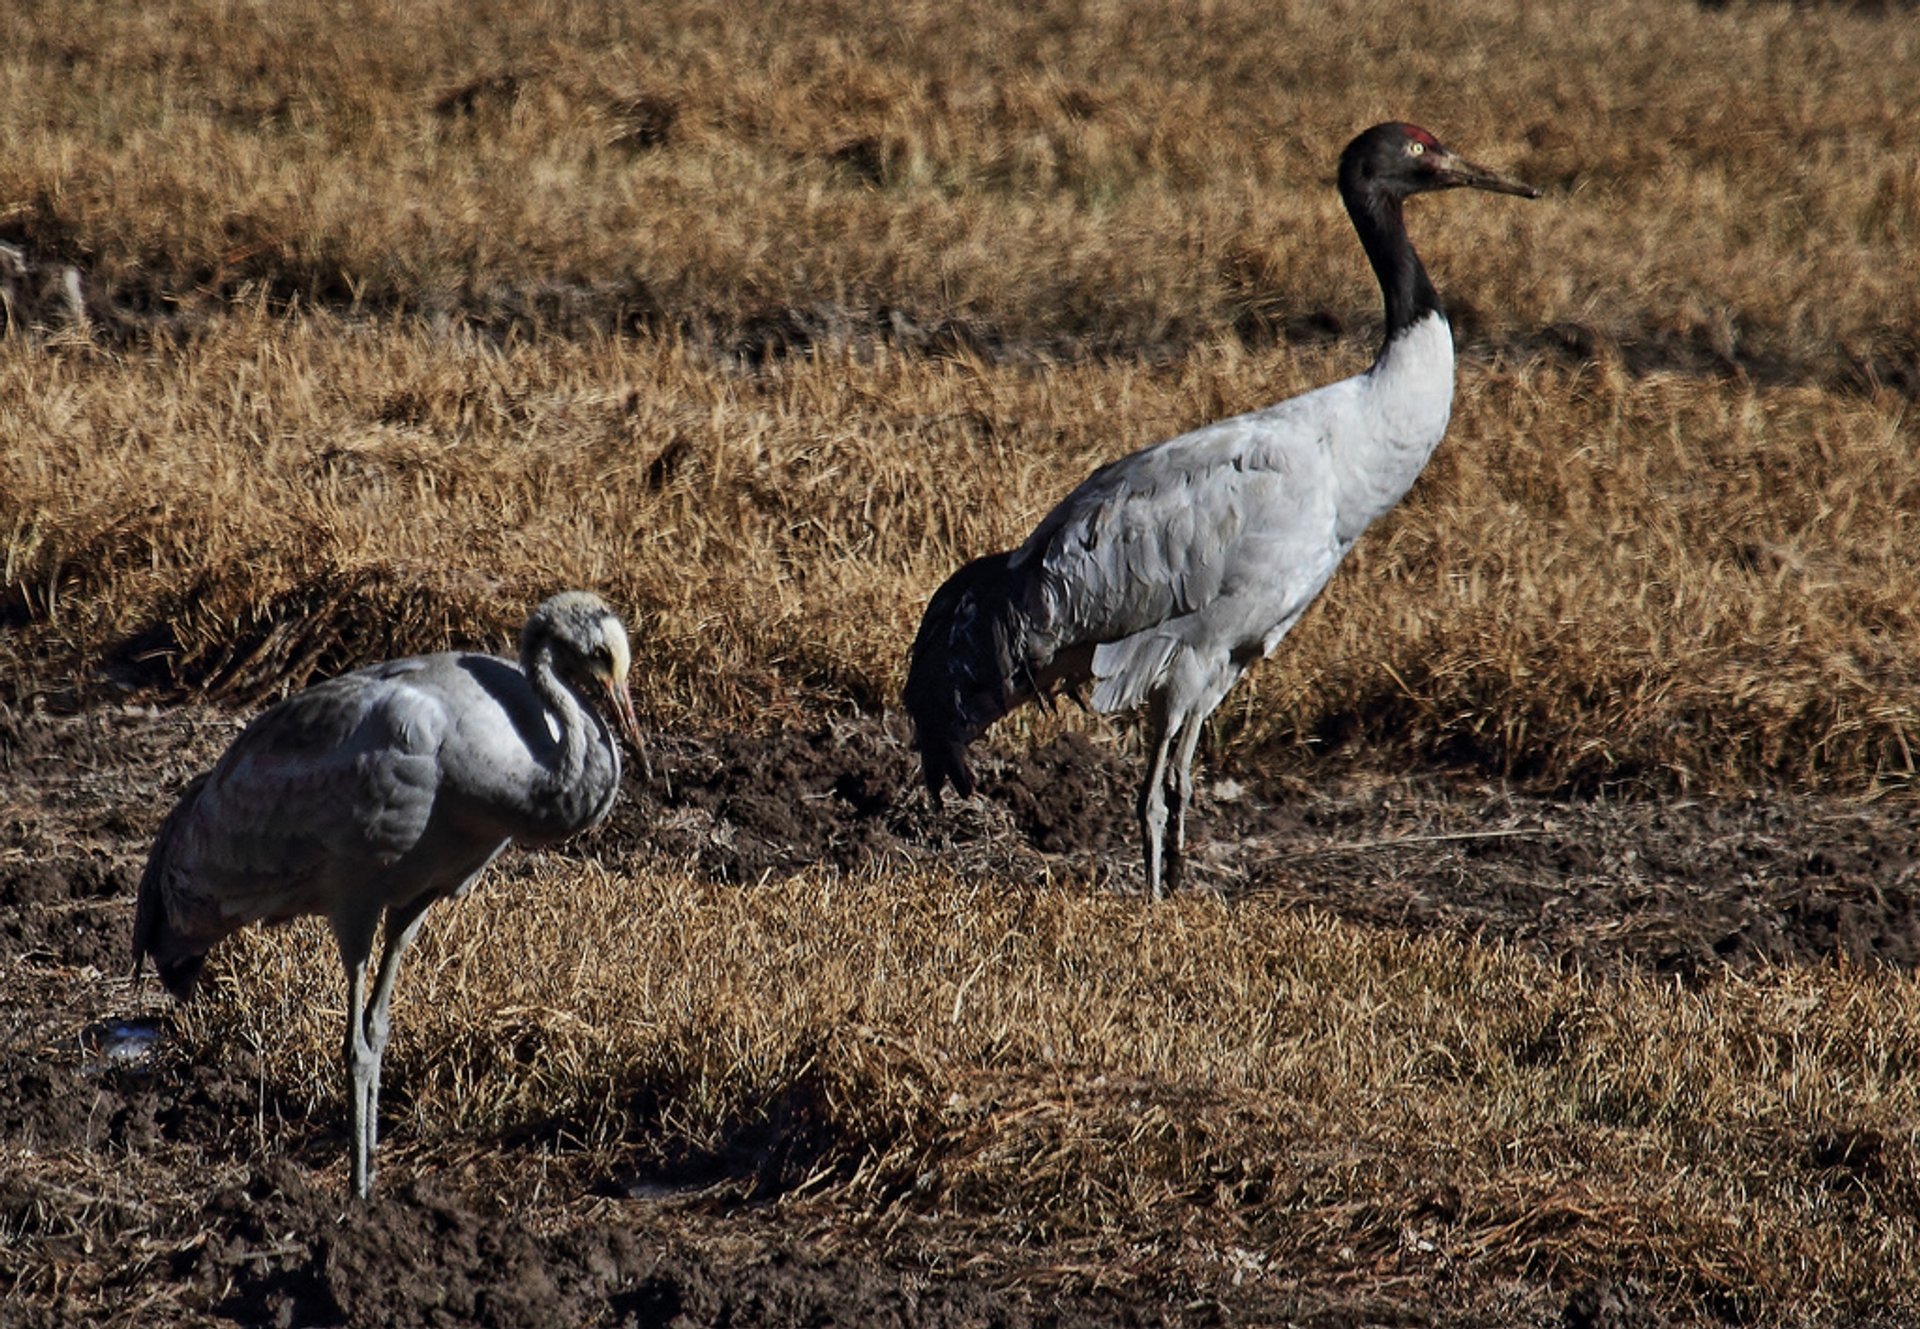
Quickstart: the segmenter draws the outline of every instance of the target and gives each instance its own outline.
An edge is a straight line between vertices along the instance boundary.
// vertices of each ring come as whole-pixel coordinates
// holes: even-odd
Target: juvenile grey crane
[[[913,644],[903,701],[913,717],[925,781],[936,808],[947,783],[965,797],[974,790],[965,750],[988,726],[1016,706],[1063,691],[1103,713],[1145,706],[1149,757],[1138,800],[1148,890],[1155,899],[1181,880],[1194,754],[1205,721],[1248,667],[1272,652],[1322,589],[1362,532],[1406,494],[1446,430],[1452,398],[1453,348],[1448,320],[1403,224],[1403,203],[1414,194],[1463,186],[1532,198],[1538,190],[1456,156],[1420,127],[1392,122],[1370,128],[1348,143],[1339,162],[1338,188],[1385,298],[1385,341],[1369,370],[1266,408],[1203,426],[1099,468],[1047,514],[1019,548],[969,561],[935,591]]]
[[[605,704],[636,753],[644,753],[627,683],[631,654],[625,627],[600,596],[571,590],[542,602],[520,632],[518,663],[489,655],[452,651],[380,663],[315,685],[280,701],[250,723],[212,769],[189,784],[157,834],[140,886],[133,937],[135,973],[149,955],[167,989],[182,1002],[192,996],[210,948],[249,923],[324,914],[332,927],[349,985],[344,1053],[349,1082],[353,1190],[364,1199],[371,1188],[382,1058],[390,1033],[389,1007],[399,963],[434,900],[462,896],[509,841],[548,844],[601,822],[613,806],[622,775],[618,745],[589,696]],[[384,945],[369,989],[368,963],[384,914]]]

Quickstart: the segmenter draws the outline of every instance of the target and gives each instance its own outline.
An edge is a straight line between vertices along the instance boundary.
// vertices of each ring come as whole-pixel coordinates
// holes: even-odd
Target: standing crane
[[[1337,186],[1385,298],[1385,343],[1367,371],[1257,411],[1209,424],[1100,467],[1058,504],[1017,549],[977,558],[954,573],[931,598],[912,648],[903,701],[912,715],[926,784],[936,809],[949,782],[964,797],[974,790],[965,750],[989,725],[1018,705],[1064,692],[1103,713],[1146,707],[1147,768],[1138,799],[1148,891],[1157,899],[1181,881],[1194,754],[1205,721],[1248,667],[1272,652],[1317,596],[1360,535],[1408,491],[1446,430],[1453,388],[1453,344],[1439,297],[1404,229],[1403,204],[1412,195],[1462,186],[1533,198],[1537,189],[1459,158],[1418,126],[1388,122],[1363,131],[1341,153]]]
[[[434,900],[462,896],[507,843],[549,844],[601,822],[613,806],[622,775],[618,744],[588,696],[606,705],[627,740],[645,757],[627,683],[631,652],[623,623],[598,595],[575,590],[554,596],[535,609],[520,634],[518,661],[454,651],[396,660],[334,678],[289,696],[254,719],[212,769],[189,784],[159,830],[141,881],[133,935],[135,973],[149,955],[167,989],[182,1002],[192,997],[209,949],[249,923],[323,914],[331,925],[349,985],[344,1059],[348,1071],[353,1190],[363,1200],[370,1192],[382,1059],[390,1033],[389,1006],[400,961]],[[369,988],[369,962],[384,915],[384,945]]]

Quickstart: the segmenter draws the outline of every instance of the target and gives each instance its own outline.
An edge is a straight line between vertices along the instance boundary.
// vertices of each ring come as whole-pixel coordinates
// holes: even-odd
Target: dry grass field
[[[0,1322],[10,1324],[1400,1324],[1920,1324],[1920,888],[1913,745],[1920,740],[1920,157],[1920,27],[1903,4],[893,4],[802,6],[31,0],[0,7]],[[1451,194],[1408,209],[1462,347],[1453,428],[1425,477],[1211,724],[1197,827],[1200,889],[1151,909],[1138,898],[1127,729],[1075,714],[1010,717],[981,743],[982,793],[936,814],[919,791],[896,696],[925,598],[966,557],[1008,545],[1100,461],[1363,368],[1380,324],[1374,284],[1330,184],[1341,144],[1381,118],[1406,118],[1545,191],[1539,202]],[[209,999],[179,1013],[124,970],[134,881],[168,801],[265,700],[366,660],[455,644],[504,648],[533,602],[574,584],[602,591],[636,630],[636,698],[656,752],[609,825],[554,853],[509,853],[467,901],[435,911],[397,996],[379,1195],[347,1204],[338,965],[319,925],[243,935],[214,961]],[[114,1022],[159,1020],[156,1051],[116,1061]]]

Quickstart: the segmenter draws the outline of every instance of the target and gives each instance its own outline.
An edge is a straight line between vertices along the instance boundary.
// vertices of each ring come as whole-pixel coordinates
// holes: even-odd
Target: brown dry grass
[[[1362,736],[1564,784],[1660,773],[1689,784],[1761,777],[1861,789],[1912,771],[1914,439],[1908,398],[1863,384],[1914,382],[1920,303],[1889,249],[1920,222],[1920,180],[1893,133],[1914,106],[1909,30],[1842,12],[1680,12],[1651,32],[1631,6],[1557,22],[1449,9],[1450,47],[1432,49],[1424,10],[1354,11],[1370,37],[1226,6],[1199,25],[1138,6],[1097,16],[893,5],[735,24],[698,5],[643,23],[591,6],[463,17],[368,2],[346,13],[210,5],[164,22],[110,5],[7,18],[0,230],[44,266],[83,268],[104,330],[165,326],[190,338],[140,336],[115,355],[14,337],[0,359],[0,530],[15,696],[114,677],[249,695],[377,654],[510,631],[526,603],[557,583],[596,583],[647,615],[654,715],[664,723],[884,700],[925,593],[961,558],[1017,537],[1080,473],[1123,450],[1352,370],[1362,352],[1275,347],[1272,329],[1353,325],[1373,296],[1326,179],[1334,150],[1386,88],[1462,144],[1549,187],[1544,203],[1449,199],[1421,206],[1415,225],[1475,344],[1514,352],[1465,369],[1455,437],[1405,512],[1364,547],[1328,604],[1221,725],[1233,745]],[[267,316],[287,303],[440,314],[439,324]],[[547,314],[565,327],[681,329],[636,340],[538,336]],[[818,347],[744,375],[728,351]],[[1647,364],[1744,369],[1747,378],[1622,373]],[[1035,368],[1040,349],[1120,357]],[[933,362],[886,348],[962,350]]]
[[[1499,4],[1352,6],[1324,16],[1261,5],[1076,7],[862,3],[788,9],[741,22],[725,3],[676,5],[669,16],[590,3],[397,6],[384,0],[263,10],[212,0],[151,12],[105,3],[13,7],[0,22],[1,227],[154,303],[254,294],[391,309],[535,314],[599,294],[602,317],[717,329],[836,310],[863,323],[892,310],[928,327],[961,323],[991,341],[1074,348],[1185,344],[1249,326],[1369,312],[1372,302],[1327,184],[1336,147],[1359,125],[1412,115],[1555,191],[1545,207],[1438,207],[1421,224],[1448,281],[1493,334],[1524,337],[1549,324],[1831,370],[1912,355],[1920,296],[1890,256],[1920,221],[1920,178],[1903,143],[1915,109],[1911,26],[1834,9],[1758,6],[1648,14],[1636,5],[1548,6],[1517,19]]]
[[[1095,1267],[1127,1244],[1164,1250],[1194,1243],[1196,1265],[1334,1286],[1367,1274],[1486,1296],[1505,1279],[1635,1279],[1663,1303],[1822,1316],[1920,1313],[1913,1123],[1920,1115],[1910,1031],[1920,1016],[1914,979],[1856,972],[1775,972],[1692,991],[1649,976],[1560,973],[1507,950],[1371,932],[1251,902],[1186,897],[1144,916],[1137,901],[1061,884],[806,875],[746,892],[665,870],[620,874],[547,862],[518,873],[431,928],[410,975],[390,1075],[398,1090],[397,1169],[493,1138],[547,1141],[554,1170],[518,1171],[500,1184],[514,1190],[629,1168],[642,1174],[772,1136],[781,1144],[760,1180],[800,1222],[832,1209],[880,1234],[941,1221],[939,1244],[1032,1242],[1080,1252]],[[321,927],[251,937],[225,978],[236,998],[211,1009],[206,1036],[264,1050],[267,1079],[337,1100],[338,1006],[310,999],[339,985]]]
[[[353,662],[452,640],[508,641],[526,606],[555,585],[597,585],[639,617],[644,706],[660,725],[707,727],[889,702],[920,610],[939,579],[971,553],[1007,544],[1099,460],[1205,419],[1311,385],[1352,366],[1352,353],[1256,353],[1215,345],[1167,366],[1128,361],[1041,372],[965,357],[824,353],[743,375],[669,340],[493,343],[403,326],[375,337],[321,315],[294,322],[239,315],[186,344],[116,358],[10,342],[0,353],[7,580],[22,624],[12,639],[17,699],[63,672],[81,694],[186,683],[250,698]],[[1912,554],[1920,491],[1903,402],[1535,361],[1467,370],[1453,438],[1403,510],[1364,543],[1322,608],[1229,704],[1218,729],[1232,748],[1367,740],[1561,785],[1642,777],[1730,787],[1753,777],[1861,790],[1910,775],[1920,595]]]
[[[1915,25],[1835,7],[1384,5],[1049,6],[860,5],[772,7],[747,24],[729,6],[225,4],[98,4],[0,8],[0,240],[85,273],[93,332],[22,329],[54,306],[17,303],[0,350],[0,652],[11,706],[198,691],[249,701],[370,657],[458,641],[505,644],[529,602],[561,584],[598,586],[638,618],[642,709],[661,728],[746,728],[889,704],[924,597],[963,557],[1010,541],[1099,460],[1359,368],[1374,297],[1327,182],[1339,143],[1371,120],[1403,114],[1548,188],[1543,202],[1451,198],[1418,204],[1413,225],[1468,343],[1453,435],[1407,505],[1364,543],[1318,610],[1215,722],[1227,761],[1343,744],[1464,764],[1562,787],[1792,785],[1870,795],[1910,781],[1920,667],[1914,412],[1920,291],[1898,257],[1920,231]],[[658,868],[626,876],[541,862],[436,921],[403,987],[394,1076],[414,1110],[395,1155],[441,1159],[511,1131],[549,1131],[562,1169],[710,1151],[732,1132],[799,1114],[791,1194],[889,1231],[915,1213],[1087,1253],[1191,1239],[1218,1261],[1483,1289],[1509,1278],[1639,1277],[1695,1310],[1814,1319],[1914,1309],[1914,983],[1882,972],[1770,972],[1685,993],[1643,977],[1558,974],[1497,948],[1405,939],[1199,898],[1153,913],[1069,883],[811,876],[745,893]],[[300,930],[241,944],[202,1035],[257,1044],[279,1092],[336,1095],[327,947]],[[1834,1163],[1834,1140],[1870,1142],[1874,1177]],[[991,741],[1011,744],[1068,719],[1009,723]]]

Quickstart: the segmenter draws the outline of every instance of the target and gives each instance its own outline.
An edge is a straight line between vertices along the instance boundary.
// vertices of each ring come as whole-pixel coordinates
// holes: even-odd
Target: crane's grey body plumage
[[[622,624],[597,596],[571,591],[544,602],[523,631],[520,662],[475,653],[447,652],[379,664],[314,685],[283,700],[250,723],[211,770],[188,785],[156,837],[140,887],[134,938],[135,964],[150,956],[168,989],[183,1001],[192,995],[208,951],[224,937],[252,923],[316,914],[328,917],[349,976],[351,1006],[346,1055],[354,1085],[354,1188],[366,1194],[376,1125],[379,1057],[386,1042],[387,1005],[399,959],[432,901],[462,895],[507,843],[547,844],[599,823],[612,808],[622,775],[618,742],[580,686],[597,682],[623,731],[639,746],[624,679],[631,659]],[[366,992],[367,966],[384,918],[386,938],[372,993]]]
[[[1156,896],[1180,873],[1193,758],[1203,723],[1250,665],[1272,652],[1313,601],[1366,528],[1405,496],[1446,431],[1451,406],[1454,354],[1448,324],[1400,224],[1399,193],[1370,185],[1375,159],[1411,141],[1460,172],[1454,182],[1518,193],[1526,188],[1453,158],[1421,131],[1382,125],[1355,140],[1342,157],[1342,192],[1387,297],[1386,343],[1369,370],[1261,410],[1211,423],[1097,469],[1050,512],[1018,548],[966,564],[931,599],[912,650],[905,701],[913,715],[927,784],[937,803],[944,783],[972,792],[964,750],[986,727],[1017,705],[1064,691],[1103,713],[1146,708],[1150,762],[1139,800],[1149,890]]]

